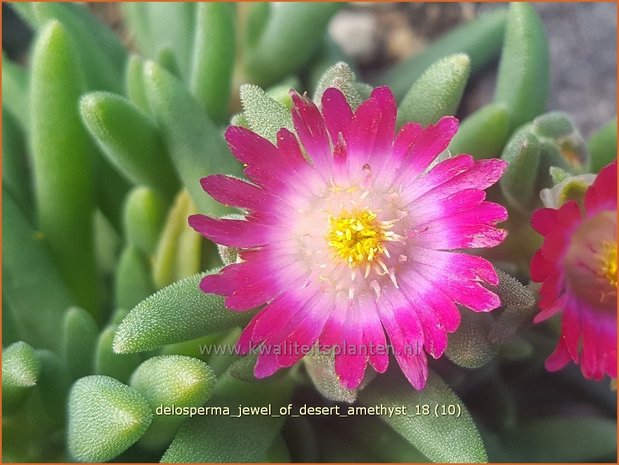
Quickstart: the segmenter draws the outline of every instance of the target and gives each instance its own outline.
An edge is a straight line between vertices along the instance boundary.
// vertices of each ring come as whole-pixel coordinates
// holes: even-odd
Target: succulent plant
[[[549,53],[542,22],[532,6],[520,2],[485,13],[366,82],[326,32],[341,3],[121,3],[128,40],[124,41],[80,3],[9,3],[35,34],[27,68],[3,56],[3,355],[2,359],[3,461],[240,462],[338,461],[419,462],[549,461],[613,460],[616,449],[616,398],[609,385],[593,381],[616,377],[616,247],[610,231],[616,227],[616,118],[585,141],[566,113],[545,111],[549,87]],[[337,285],[333,270],[352,270],[352,281],[380,275],[418,299],[405,316],[377,283],[375,333],[393,356],[346,358],[330,350],[270,358],[243,348],[254,342],[264,347],[282,327],[313,347],[331,314],[326,314],[316,335],[286,312],[268,314],[273,266],[258,260],[266,217],[282,213],[268,205],[269,186],[297,182],[313,196],[314,173],[334,175],[331,164],[381,147],[372,162],[381,169],[399,153],[399,192],[426,183],[428,199],[446,180],[456,179],[437,204],[417,201],[406,215],[428,220],[398,238],[397,220],[382,223],[373,210],[353,210],[328,218],[331,229],[324,245],[339,261],[321,278]],[[414,278],[406,281],[375,256],[389,256],[388,239],[404,242],[413,236],[445,264],[443,282],[432,275],[436,262],[413,268]],[[458,121],[453,117],[470,80],[499,58],[495,98]],[[358,303],[340,325],[329,326],[330,349],[366,333],[356,325],[365,307]],[[572,286],[575,259],[592,265],[585,286]],[[426,344],[414,358],[398,353],[399,342],[416,339]],[[300,165],[317,170],[291,181]],[[557,258],[555,240],[571,259]],[[452,227],[459,241],[445,239]],[[436,221],[437,205],[447,213]],[[308,223],[319,217],[307,210]]]

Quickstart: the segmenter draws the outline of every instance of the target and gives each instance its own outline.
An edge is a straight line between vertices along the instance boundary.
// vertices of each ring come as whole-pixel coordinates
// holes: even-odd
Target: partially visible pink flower
[[[481,257],[458,252],[453,249],[491,247],[500,243],[507,234],[495,225],[508,217],[504,207],[485,200],[485,189],[497,181],[507,165],[499,159],[475,160],[469,155],[459,155],[432,166],[436,158],[445,151],[459,124],[455,118],[447,117],[425,128],[411,121],[396,132],[396,104],[390,89],[381,86],[353,113],[340,90],[329,88],[322,97],[322,112],[308,99],[292,91],[292,116],[297,135],[283,128],[277,133],[277,146],[245,128],[230,126],[225,135],[233,154],[244,164],[250,183],[219,174],[202,179],[203,188],[217,201],[247,210],[246,220],[216,219],[197,214],[188,219],[192,227],[214,242],[240,249],[241,262],[227,266],[218,274],[205,277],[200,286],[204,292],[223,295],[228,308],[242,312],[266,304],[244,330],[237,345],[244,353],[257,344],[263,344],[254,372],[259,379],[298,362],[305,352],[289,348],[318,344],[335,350],[335,371],[344,387],[353,389],[361,383],[368,362],[379,373],[388,369],[385,330],[401,369],[415,389],[424,388],[428,374],[426,353],[438,359],[447,347],[447,333],[457,330],[460,320],[457,303],[480,313],[498,308],[500,299],[483,284],[497,284],[498,278],[493,266]]]
[[[580,366],[584,377],[598,380],[608,375],[616,379],[617,373],[617,164],[614,162],[600,171],[592,185],[587,190],[584,197],[584,212],[573,199],[566,202],[558,210],[547,208],[537,210],[532,217],[532,225],[544,238],[544,243],[531,261],[531,279],[542,284],[539,306],[542,310],[533,321],[538,323],[563,312],[561,336],[554,352],[546,361],[547,370],[554,371],[562,368],[571,360]]]

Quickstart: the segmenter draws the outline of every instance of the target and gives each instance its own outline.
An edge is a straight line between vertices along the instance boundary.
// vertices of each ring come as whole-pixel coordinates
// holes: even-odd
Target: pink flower
[[[594,182],[585,192],[583,212],[574,200],[566,201],[558,210],[547,208],[537,210],[532,217],[532,227],[544,236],[544,242],[533,258],[531,264],[531,279],[542,283],[539,306],[542,310],[534,320],[537,324],[563,311],[561,335],[556,349],[546,361],[546,366],[549,371],[561,369],[571,360],[576,364],[580,363],[583,375],[588,378],[599,380],[607,374],[613,378],[617,377],[617,241],[617,166],[615,161],[600,171]]]
[[[500,243],[507,233],[494,225],[507,217],[506,209],[485,199],[485,189],[497,181],[507,165],[499,159],[476,161],[469,155],[459,155],[432,165],[438,155],[445,151],[459,124],[454,117],[446,117],[426,128],[410,122],[396,132],[396,104],[390,89],[381,86],[353,113],[340,90],[329,88],[322,97],[322,113],[311,101],[292,91],[292,116],[297,136],[284,128],[278,132],[276,146],[246,128],[230,126],[225,135],[232,152],[246,167],[245,172],[251,183],[218,174],[202,179],[204,190],[221,203],[246,209],[246,220],[214,219],[199,214],[189,218],[190,225],[204,236],[220,244],[240,249],[241,262],[227,266],[218,274],[205,277],[201,283],[202,291],[226,296],[225,302],[228,308],[242,312],[266,304],[244,330],[237,345],[243,353],[262,343],[254,373],[259,379],[298,362],[306,352],[298,349],[318,345],[335,350],[335,372],[344,386],[353,389],[361,383],[368,362],[377,372],[385,372],[389,362],[385,330],[398,363],[413,387],[423,389],[428,373],[426,353],[438,359],[447,347],[447,333],[457,330],[460,319],[457,303],[480,313],[498,308],[500,299],[483,284],[497,285],[497,275],[491,263],[480,257],[457,252],[453,249],[491,247]]]

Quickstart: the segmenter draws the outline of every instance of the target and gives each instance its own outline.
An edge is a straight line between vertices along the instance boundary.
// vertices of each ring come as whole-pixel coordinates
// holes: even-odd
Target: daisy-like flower
[[[535,211],[532,217],[532,225],[544,238],[544,242],[531,261],[531,279],[542,283],[539,306],[541,311],[533,320],[538,323],[562,312],[561,335],[555,350],[546,361],[547,370],[554,371],[562,368],[571,360],[580,366],[584,377],[598,380],[607,375],[616,378],[617,374],[617,239],[617,166],[615,162],[602,169],[584,195],[584,206],[582,212],[575,200],[568,200],[558,209],[545,208]]]
[[[455,331],[461,318],[456,304],[484,313],[500,306],[500,299],[483,284],[495,285],[499,279],[491,263],[480,257],[458,252],[453,249],[491,247],[500,243],[507,233],[495,226],[508,216],[503,206],[486,201],[484,189],[498,181],[507,164],[497,159],[476,161],[469,155],[459,155],[432,165],[438,155],[445,151],[458,126],[457,119],[448,116],[425,128],[411,121],[396,132],[396,103],[390,89],[381,86],[353,113],[341,91],[330,87],[322,96],[322,113],[310,100],[291,90],[292,116],[296,134],[281,128],[275,145],[247,129],[230,126],[225,135],[232,152],[244,165],[248,182],[218,174],[202,179],[203,189],[221,203],[246,209],[245,220],[215,219],[200,215],[190,216],[189,223],[197,231],[216,243],[240,249],[239,262],[203,279],[201,290],[225,296],[226,307],[242,312],[266,304],[244,330],[237,344],[242,354],[262,343],[254,373],[260,379],[284,367],[293,366],[315,344],[335,351],[335,371],[343,386],[353,390],[361,383],[368,362],[378,372],[385,372],[389,361],[385,331],[400,367],[414,388],[423,389],[428,373],[426,353],[438,359],[447,347],[447,333]]]

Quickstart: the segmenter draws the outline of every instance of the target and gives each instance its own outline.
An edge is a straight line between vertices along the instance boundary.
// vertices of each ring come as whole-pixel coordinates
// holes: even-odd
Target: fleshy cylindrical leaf
[[[26,132],[30,129],[29,116],[29,91],[28,76],[26,70],[17,64],[10,61],[3,53],[2,58],[2,84],[3,94],[2,105],[10,112],[20,125],[22,130]],[[3,110],[3,117],[7,114]]]
[[[146,399],[135,390],[117,380],[107,376],[88,376],[77,381],[71,390],[69,404],[68,443],[69,452],[77,460],[89,462],[101,462],[110,460],[122,453],[138,440],[150,425],[152,418],[152,411]]]
[[[147,256],[151,256],[155,251],[165,220],[165,203],[159,194],[155,191],[146,187],[136,187],[129,194],[125,203],[124,214],[124,226],[126,237],[129,243],[139,249]]]
[[[130,181],[136,184],[143,184],[157,190],[167,197],[171,197],[178,188],[178,184],[173,167],[169,159],[157,127],[147,114],[122,97],[109,93],[98,92],[85,95],[80,101],[80,111],[84,122],[97,143],[110,162]]]
[[[48,2],[35,2],[32,7],[33,12],[37,19],[38,26],[43,27],[48,21],[58,21],[66,30],[75,45],[89,89],[120,91],[122,86],[122,64],[125,59],[124,48],[116,35],[97,19],[79,5]]]
[[[215,214],[229,213],[230,209],[226,208],[204,193],[200,184],[201,178],[214,173],[241,174],[241,166],[230,153],[219,130],[208,117],[195,99],[190,95],[181,82],[153,62],[149,62],[145,65],[144,76],[150,106],[162,130],[169,154],[183,184],[190,194],[194,202],[201,212]]]
[[[228,3],[205,2],[197,4],[196,19],[196,28],[193,43],[193,54],[189,79],[189,86],[193,95],[204,107],[214,122],[220,123],[224,122],[228,113],[228,106],[231,90],[232,79],[235,57],[235,9],[236,5]]]
[[[449,147],[452,154],[458,154],[462,153],[469,154],[478,159],[495,157],[499,157],[502,152],[508,137],[509,122],[507,109],[504,105],[496,104],[490,104],[481,108],[463,120],[457,133],[452,140]]]
[[[606,125],[593,134],[588,141],[588,146],[590,153],[591,164],[590,168],[593,173],[597,173],[605,166],[613,161],[617,156],[617,118],[615,117]]]
[[[209,399],[215,386],[216,378],[212,370],[206,363],[194,358],[176,355],[154,357],[142,363],[134,373],[131,379],[130,386],[143,395],[155,413],[153,420],[148,430],[138,443],[145,448],[157,450],[168,445],[175,435],[178,428],[189,415],[181,414],[168,415],[163,413],[163,408],[173,406],[180,409],[201,406]]]
[[[512,206],[516,207],[523,212],[528,212],[536,194],[536,184],[541,148],[541,144],[537,137],[530,131],[522,131],[510,140],[504,150],[501,158],[509,163],[508,167],[500,182],[500,186],[503,193]]]
[[[30,220],[33,208],[31,175],[25,137],[23,132],[14,116],[8,111],[4,111],[2,117],[2,181],[5,188],[10,191],[13,197],[23,211],[28,213]]]
[[[4,349],[2,353],[2,385],[3,407],[7,414],[17,408],[32,389],[36,385],[40,375],[41,367],[41,363],[34,349],[26,343],[19,341]]]
[[[251,129],[258,134],[274,143],[276,142],[277,131],[281,128],[286,128],[293,131],[293,126],[290,111],[286,109],[283,105],[266,94],[264,90],[255,85],[250,84],[246,84],[240,87],[240,96],[244,111],[244,115],[248,122]]]
[[[495,97],[495,102],[506,104],[510,114],[510,129],[512,130],[531,120],[544,111],[548,94],[549,84],[549,54],[547,41],[542,22],[532,6],[527,3],[514,2],[510,4],[501,59],[499,67]]]
[[[390,86],[398,101],[402,99],[416,80],[435,62],[449,55],[460,53],[468,55],[471,61],[471,72],[475,73],[498,56],[502,44],[506,20],[506,9],[497,9],[499,10],[484,14],[450,32],[424,49],[421,53],[403,61],[375,79],[372,84],[379,85],[386,84]]]
[[[77,102],[84,89],[84,83],[79,60],[70,36],[59,22],[53,20],[40,33],[36,41],[32,57],[31,96],[32,149],[36,199],[39,224],[49,243],[62,274],[81,306],[95,315],[99,314],[99,291],[93,244],[92,217],[94,206],[93,150],[87,134],[79,118]]]
[[[127,382],[135,369],[140,363],[142,358],[137,354],[120,354],[113,351],[113,340],[117,325],[111,325],[104,329],[100,335],[97,344],[94,361],[94,372],[99,375],[104,375],[111,376],[123,382]]]
[[[68,370],[73,379],[79,378],[91,373],[93,368],[93,359],[99,331],[96,322],[89,313],[78,307],[73,307],[68,309],[64,315],[62,345],[62,354]]]
[[[58,350],[62,323],[62,315],[66,308],[76,304],[76,300],[64,281],[52,257],[47,240],[30,223],[23,212],[19,208],[9,192],[3,189],[2,204],[2,219],[4,225],[11,225],[3,230],[3,266],[2,285],[3,299],[9,304],[17,329],[22,339],[37,348],[42,347]]]
[[[150,110],[144,85],[143,73],[144,61],[139,55],[131,55],[126,65],[125,76],[125,92],[129,100],[135,105],[148,114]]]
[[[199,288],[199,282],[204,275],[196,275],[166,287],[137,305],[120,324],[114,339],[114,350],[118,353],[127,353],[144,351],[214,333],[246,324],[251,319],[251,314],[231,312],[225,308],[222,298],[202,292]]]
[[[133,246],[127,245],[121,255],[115,277],[115,300],[117,308],[132,308],[155,291],[152,281],[152,275],[148,257],[140,250]]]
[[[315,38],[323,36],[331,18],[342,5],[337,3],[305,3],[273,3],[269,4],[271,11],[258,39],[247,50],[246,72],[251,79],[259,85],[266,86],[274,83],[297,69],[306,63],[316,51],[321,42]]]
[[[436,123],[442,116],[455,114],[468,79],[470,71],[470,60],[468,56],[463,54],[457,54],[442,59],[431,66],[424,73],[413,85],[398,108],[398,124],[401,125],[407,122],[412,121],[427,125]]]
[[[471,416],[459,398],[447,385],[436,372],[431,371],[425,389],[421,391],[414,390],[403,380],[373,383],[359,393],[359,398],[362,404],[370,406],[383,405],[387,407],[406,407],[409,414],[405,415],[382,416],[384,420],[429,459],[435,462],[487,462],[486,451],[478,430]],[[448,405],[460,406],[460,416],[436,415],[439,407]],[[431,412],[427,415],[415,415],[417,408],[426,404]]]

